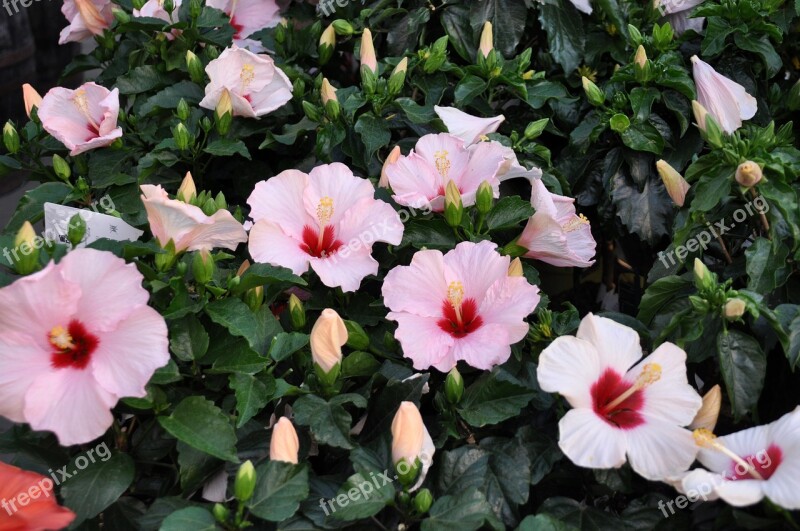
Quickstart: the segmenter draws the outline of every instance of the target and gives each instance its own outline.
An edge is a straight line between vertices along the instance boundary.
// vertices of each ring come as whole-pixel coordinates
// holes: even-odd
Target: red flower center
[[[782,461],[782,450],[777,445],[772,444],[765,450],[741,458],[749,465],[765,480],[769,479],[774,473]],[[725,478],[732,481],[750,479],[755,479],[742,464],[731,462],[731,470],[724,474]]]
[[[438,326],[444,331],[456,338],[461,338],[466,336],[481,327],[483,323],[481,316],[477,314],[477,304],[475,300],[471,298],[467,298],[462,301],[459,309],[449,300],[444,301],[442,307],[443,318],[437,322]]]
[[[324,258],[329,256],[336,252],[343,244],[340,240],[335,239],[335,232],[334,227],[329,225],[325,226],[321,238],[319,231],[308,225],[305,225],[302,234],[303,243],[299,246],[303,251],[316,258]]]
[[[238,39],[241,37],[241,33],[244,27],[243,24],[238,23],[235,18],[232,18],[230,23],[234,30],[235,30],[234,39]]]
[[[641,390],[637,390],[624,400],[614,405],[615,400],[634,385],[624,380],[621,375],[609,367],[592,386],[590,391],[593,401],[593,409],[597,415],[612,426],[622,429],[631,429],[644,423],[644,418],[639,414],[644,404],[644,397]]]
[[[99,344],[98,338],[86,330],[85,326],[80,322],[73,319],[65,330],[61,325],[53,328],[47,338],[53,349],[51,356],[51,365],[55,368],[68,368],[85,369]]]

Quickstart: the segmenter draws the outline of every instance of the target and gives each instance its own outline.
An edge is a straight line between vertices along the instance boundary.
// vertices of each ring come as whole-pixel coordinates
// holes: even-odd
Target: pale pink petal
[[[204,249],[223,248],[235,250],[240,243],[248,242],[248,236],[241,223],[236,220],[228,210],[219,210],[211,216],[193,227],[180,241],[180,247],[186,246],[187,250],[191,251]]]
[[[518,342],[526,336],[529,330],[529,324],[523,320],[532,313],[540,301],[539,288],[528,283],[524,277],[508,277],[497,281],[490,287],[479,309],[479,313],[486,324],[501,324],[507,327],[507,333],[511,344]]]
[[[593,399],[590,392],[591,387],[599,378],[603,370],[603,366],[596,348],[590,343],[572,336],[561,336],[555,340],[540,354],[537,372],[537,379],[542,390],[552,393],[558,393],[565,397],[571,406],[577,408],[593,408]]]
[[[394,163],[386,167],[386,173],[388,177],[390,186],[394,194],[393,197],[399,204],[416,208],[424,208],[430,205],[432,200],[438,197],[441,199],[436,207],[430,206],[433,210],[439,212],[443,210],[443,201],[440,187],[439,178],[433,166],[417,154],[413,153],[407,156],[402,156]]]
[[[269,84],[263,89],[258,92],[251,94],[251,99],[255,112],[256,116],[263,116],[281,107],[291,100],[293,87],[291,82],[284,72],[279,67],[274,67],[275,71],[275,75]]]
[[[287,235],[279,226],[274,223],[261,219],[254,224],[250,231],[249,251],[254,260],[259,263],[266,263],[291,269],[295,275],[300,275],[308,271],[310,255],[301,249],[300,242]]]
[[[170,358],[167,325],[159,313],[147,306],[143,306],[134,310],[124,321],[120,322],[115,330],[103,333],[100,337],[98,348],[92,355],[91,366],[96,381],[105,390],[118,397],[141,397],[146,395],[145,385],[149,382],[155,370],[167,364]]]
[[[132,312],[148,302],[149,294],[142,286],[143,277],[134,264],[128,264],[111,253],[90,249],[80,249],[67,254],[58,266],[65,280],[81,287],[81,295],[74,317],[86,325],[90,325],[93,332],[112,330],[119,322],[128,318]]]
[[[572,462],[579,466],[590,468],[617,468],[623,465],[626,460],[625,454],[626,448],[624,431],[616,429],[599,418],[592,410],[582,408],[569,410],[559,423],[559,447]]]
[[[753,117],[757,110],[757,102],[755,98],[747,93],[743,86],[718,73],[715,69],[694,55],[691,59],[693,66],[693,74],[700,104],[707,109],[726,133],[731,134],[742,126],[742,121]]]
[[[475,117],[454,107],[450,107],[434,106],[435,112],[444,123],[450,133],[462,139],[468,145],[473,144],[479,141],[481,137],[495,132],[506,118],[502,115],[488,118]]]
[[[455,360],[451,354],[451,350],[455,340],[452,336],[438,327],[436,320],[429,317],[420,316],[405,312],[390,312],[386,318],[398,322],[398,327],[395,336],[402,346],[404,356],[412,360],[415,369],[422,370],[434,366],[439,370],[445,372],[450,370],[455,364]]]
[[[576,225],[575,230],[569,232],[556,220],[543,212],[537,212],[530,218],[517,242],[521,246],[527,249],[526,257],[538,260],[560,267],[589,267],[595,263],[591,258],[595,255],[596,244],[591,234],[591,229],[587,223],[583,227]],[[577,220],[577,224],[583,223]]]
[[[310,216],[315,216],[322,198],[327,197],[333,199],[333,213],[329,220],[330,224],[335,226],[351,208],[363,199],[373,199],[375,190],[370,180],[355,177],[351,170],[340,162],[315,167],[308,175],[308,184],[304,192],[304,203],[306,211]]]
[[[483,325],[476,330],[461,338],[454,340],[453,355],[456,360],[462,360],[471,366],[483,370],[490,370],[495,366],[506,362],[511,354],[511,344],[516,342],[509,337],[509,326],[488,323]]]
[[[569,0],[577,9],[586,14],[592,14],[592,8],[589,0]]]
[[[421,316],[437,319],[441,317],[443,304],[447,297],[447,283],[445,279],[443,254],[439,251],[431,250],[423,250],[414,254],[409,266],[402,266],[396,267],[389,271],[385,278],[382,289],[384,304],[394,312],[409,312]]]
[[[324,285],[331,287],[339,287],[345,292],[352,292],[358,290],[365,276],[378,274],[378,262],[370,255],[370,249],[363,247],[356,251],[349,252],[346,257],[341,257],[337,254],[327,258],[318,258],[310,256],[309,261],[312,269],[317,273]]]
[[[659,480],[679,474],[687,469],[693,463],[698,452],[698,448],[690,431],[672,424],[666,423],[662,419],[648,417],[645,411],[643,416],[646,422],[630,430],[624,430],[627,440],[627,453],[631,466],[636,473],[649,480]]]
[[[510,257],[499,255],[493,242],[484,240],[478,243],[462,242],[444,256],[445,272],[445,280],[449,286],[451,282],[461,282],[463,286],[465,299],[472,298],[480,306],[489,289],[497,280],[506,278],[510,261]]]
[[[449,180],[455,180],[457,184],[465,172],[470,162],[469,152],[461,139],[453,135],[445,133],[426,135],[420,138],[413,151],[427,161],[435,171],[436,187],[444,188]]]
[[[112,424],[113,419],[110,409],[117,403],[118,397],[106,391],[98,385],[91,371],[66,368],[37,376],[25,395],[25,418],[33,429],[40,431],[53,431],[62,446],[87,443],[103,435]]]
[[[475,193],[482,182],[488,181],[493,189],[493,197],[499,197],[499,181],[497,176],[506,161],[502,147],[498,142],[482,142],[469,148],[470,160],[465,172],[456,182],[462,195],[462,201],[465,206],[471,206],[475,201]]]
[[[0,338],[0,415],[18,423],[25,422],[24,413],[24,397],[27,390],[38,376],[51,371],[51,356],[49,351],[43,350],[41,345],[34,342],[31,338],[5,330]]]
[[[374,200],[370,197],[361,200],[346,211],[337,228],[337,237],[344,242],[344,245],[353,248],[364,246],[371,248],[373,243],[378,241],[397,245],[401,243],[404,227],[397,212],[386,202]]]
[[[619,373],[623,374],[642,357],[642,351],[638,334],[632,329],[607,318],[596,316],[590,313],[582,319],[576,336],[580,339],[590,342],[596,348],[603,368],[611,368]]]
[[[286,170],[268,180],[257,183],[247,202],[251,209],[250,217],[256,222],[268,219],[277,224],[297,241],[301,241],[304,225],[317,226],[317,220],[306,212],[304,200],[304,192],[308,185],[309,179],[308,175],[297,170]]]

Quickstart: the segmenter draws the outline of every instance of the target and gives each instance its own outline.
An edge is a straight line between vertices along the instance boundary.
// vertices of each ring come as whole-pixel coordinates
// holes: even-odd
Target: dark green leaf
[[[296,465],[279,461],[266,461],[256,468],[257,482],[254,494],[248,505],[249,510],[256,516],[265,520],[276,522],[280,522],[289,518],[296,512],[300,504],[309,494],[309,474],[307,465]]]
[[[738,330],[721,331],[717,338],[717,345],[720,367],[734,414],[737,419],[751,411],[756,406],[763,387],[766,368],[766,357],[757,340],[750,336]]]
[[[66,471],[74,476],[68,479],[64,484],[61,490],[66,506],[78,515],[73,525],[95,517],[112,504],[125,492],[134,480],[135,472],[134,460],[127,454],[118,453],[105,460],[98,460],[91,463],[83,469],[78,469],[76,462],[71,462]]]
[[[191,396],[184,399],[175,409],[169,417],[159,417],[159,422],[164,429],[177,439],[196,449],[223,460],[234,462],[239,462],[236,452],[236,435],[228,417],[210,401],[200,396]]]

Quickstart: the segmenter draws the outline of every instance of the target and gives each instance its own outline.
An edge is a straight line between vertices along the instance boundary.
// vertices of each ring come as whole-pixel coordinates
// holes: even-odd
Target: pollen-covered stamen
[[[636,392],[659,380],[661,376],[662,369],[660,365],[656,363],[648,363],[643,368],[633,385],[615,399],[605,406],[607,410],[612,410],[631,396]]]
[[[66,327],[56,325],[48,334],[47,339],[52,346],[51,365],[55,368],[85,369],[91,360],[93,354],[99,346],[99,338],[87,330],[81,322],[76,320],[71,320]]]
[[[322,247],[325,229],[326,226],[330,221],[334,213],[334,203],[332,197],[326,196],[321,198],[317,207],[317,216],[320,228],[319,235],[318,247]]]
[[[464,289],[463,284],[459,281],[452,281],[448,287],[448,300],[454,309],[459,326],[463,323],[461,308],[464,297]]]
[[[95,129],[95,132],[99,134],[99,129],[100,127],[92,117],[88,107],[88,102],[85,89],[77,89],[74,93],[72,101],[88,121],[91,126]]]
[[[445,181],[448,176],[449,171],[451,167],[451,162],[448,157],[449,152],[445,150],[441,150],[434,153],[435,161],[435,165],[438,172]]]
[[[246,91],[250,83],[255,79],[254,65],[247,63],[242,66],[240,74],[240,78],[242,85],[242,90]]]
[[[582,214],[578,215],[580,216],[575,216],[563,225],[562,224],[562,229],[566,232],[572,232],[579,229],[584,225],[589,225],[590,223],[588,219]]]
[[[49,339],[51,344],[60,350],[69,350],[74,348],[73,339],[67,330],[61,326],[56,326],[50,331]]]
[[[693,436],[696,444],[701,447],[715,450],[727,456],[740,466],[754,479],[761,480],[765,478],[757,471],[753,465],[745,460],[723,445],[711,431],[705,428],[700,428],[693,431]]]

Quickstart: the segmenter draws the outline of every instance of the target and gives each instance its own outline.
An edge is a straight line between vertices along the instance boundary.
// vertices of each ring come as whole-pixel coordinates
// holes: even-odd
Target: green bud
[[[53,166],[54,171],[59,178],[65,181],[68,181],[71,175],[71,170],[70,166],[64,158],[57,154],[54,154],[52,158]]]
[[[365,350],[369,347],[370,341],[368,336],[364,329],[356,321],[344,320],[345,326],[347,330],[348,334],[347,346],[354,350]]]
[[[446,377],[445,388],[445,394],[449,402],[454,405],[459,403],[463,395],[464,389],[464,383],[463,378],[457,368],[453,367]]]
[[[716,275],[710,271],[707,267],[699,258],[695,258],[694,265],[694,281],[698,291],[705,291],[713,289],[717,286],[717,282]]]
[[[634,72],[636,80],[640,83],[645,83],[649,81],[651,77],[651,62],[647,57],[645,49],[643,45],[639,45],[634,58]]]
[[[75,214],[70,220],[68,225],[67,238],[73,248],[82,242],[86,233],[87,226],[85,221],[80,214]]]
[[[220,191],[216,196],[214,199],[217,209],[218,210],[222,210],[227,209],[227,204],[226,199],[223,193]]]
[[[549,122],[549,118],[544,118],[539,120],[529,123],[525,130],[524,135],[527,140],[532,140],[540,136]]]
[[[287,27],[279,23],[274,30],[274,39],[276,43],[281,44],[285,43],[287,38]]]
[[[181,98],[178,104],[177,108],[176,113],[179,119],[184,122],[188,120],[190,115],[190,109],[188,104],[185,99]]]
[[[132,5],[134,9],[141,10],[146,2],[146,0],[132,0]]]
[[[374,94],[376,90],[377,84],[377,74],[372,70],[366,66],[362,65],[360,69],[361,78],[362,82],[362,86],[366,94]]]
[[[697,313],[704,314],[708,313],[710,306],[707,300],[703,298],[696,295],[692,295],[688,297],[693,308]]]
[[[256,484],[256,472],[252,462],[248,460],[240,466],[235,479],[234,488],[234,495],[239,502],[244,503],[252,498]]]
[[[201,206],[202,211],[208,216],[212,216],[218,209],[215,200],[209,197]]]
[[[155,264],[158,271],[163,272],[167,271],[176,265],[177,258],[177,254],[174,241],[170,240],[167,245],[163,247],[163,252],[155,255]],[[179,264],[182,265],[185,267],[185,264]]]
[[[39,255],[39,247],[37,247],[37,236],[30,222],[25,221],[15,237],[14,243],[15,249],[10,253],[11,259],[7,253],[6,258],[10,260],[16,272],[20,275],[27,275],[34,272],[38,269]]]
[[[393,96],[397,95],[402,91],[405,81],[408,64],[408,60],[405,56],[398,64],[393,71],[389,79],[388,86],[389,93]]]
[[[476,193],[476,207],[479,213],[483,215],[487,214],[492,210],[494,202],[493,191],[492,187],[488,181],[483,181],[479,186]]]
[[[300,330],[304,328],[306,324],[306,315],[305,310],[301,301],[295,294],[291,294],[289,298],[289,310],[292,324],[295,330]]]
[[[314,369],[317,376],[323,387],[330,388],[337,382],[341,369],[341,363],[337,363],[326,373],[321,366],[314,362]]]
[[[216,268],[214,260],[208,250],[204,249],[194,253],[194,256],[192,262],[192,270],[196,282],[201,285],[206,285],[212,280]]]
[[[345,36],[349,36],[353,35],[354,31],[353,27],[348,21],[341,19],[337,19],[332,22],[332,25],[337,35]]]
[[[222,523],[226,523],[229,517],[230,513],[229,509],[220,503],[217,503],[213,506],[212,513],[217,522]]]
[[[456,227],[460,225],[463,217],[463,212],[464,210],[460,192],[457,187],[454,181],[450,180],[447,184],[445,191],[445,204],[444,213],[445,219],[449,226]]]
[[[258,287],[250,289],[244,294],[244,301],[247,305],[254,313],[258,311],[263,305],[264,301],[264,293],[263,286],[258,286]]]
[[[117,8],[112,8],[112,12],[115,19],[121,24],[125,24],[131,21],[131,17],[128,13],[121,9]]]
[[[203,85],[205,84],[205,71],[202,63],[198,57],[190,49],[186,53],[186,59],[187,67],[191,80],[196,83]]]
[[[399,491],[397,495],[397,499],[400,506],[404,507],[408,506],[411,501],[411,498],[408,492],[403,491]]]
[[[163,0],[162,6],[167,13],[171,13],[173,12],[175,7],[174,0]]]
[[[421,463],[418,457],[413,465],[407,462],[405,458],[401,458],[395,465],[395,469],[399,480],[405,489],[413,485],[421,469]]]
[[[504,246],[501,250],[501,254],[515,258],[524,256],[528,251],[528,249],[520,245],[514,241]]]
[[[591,81],[587,77],[583,76],[582,79],[582,85],[585,93],[590,103],[594,106],[600,106],[604,104],[605,100],[605,95],[596,84]]]
[[[199,123],[204,132],[207,133],[210,131],[213,126],[213,124],[210,119],[206,116],[204,116],[200,121]]]
[[[302,78],[298,78],[294,79],[292,92],[293,98],[297,99],[301,99],[305,93],[305,83]]]
[[[318,123],[322,121],[322,114],[320,108],[308,101],[303,100],[302,105],[305,115],[311,120]]]
[[[427,513],[431,506],[433,502],[433,498],[432,494],[429,489],[423,488],[418,492],[413,501],[413,507],[419,514],[423,514]]]
[[[196,19],[202,14],[203,4],[202,0],[190,0],[189,7],[190,16],[192,19]]]
[[[625,132],[630,126],[630,120],[625,114],[618,113],[613,115],[609,121],[609,125],[612,130],[616,132],[621,133]]]
[[[175,141],[176,145],[179,150],[184,151],[188,149],[193,139],[185,125],[182,122],[177,124],[173,130],[173,137]]]
[[[336,35],[334,25],[330,25],[322,32],[319,43],[318,52],[320,65],[325,65],[330,60],[333,55],[336,43]]]
[[[15,154],[19,151],[20,145],[20,140],[19,135],[16,129],[9,120],[5,125],[3,129],[3,138],[4,144],[7,150],[11,154]]]
[[[628,32],[633,46],[638,47],[643,41],[643,37],[639,29],[632,25],[628,23]]]

